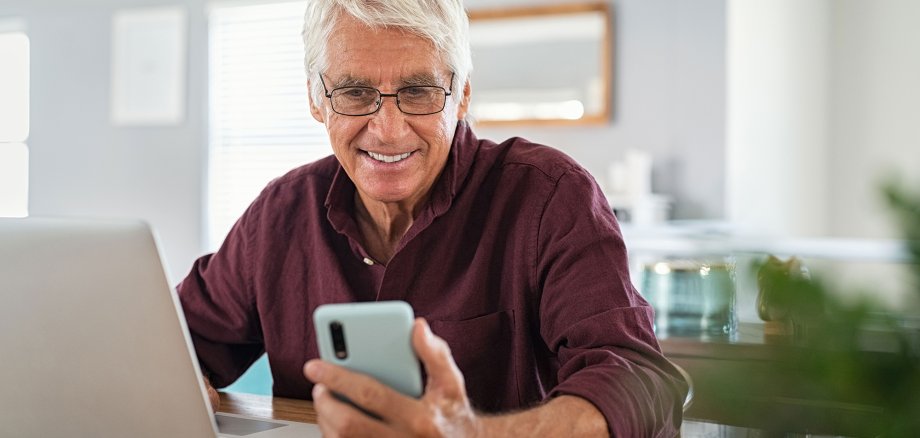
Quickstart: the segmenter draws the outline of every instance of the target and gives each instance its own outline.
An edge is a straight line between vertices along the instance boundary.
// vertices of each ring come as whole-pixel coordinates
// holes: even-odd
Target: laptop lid
[[[0,347],[0,435],[22,437],[216,437],[214,418],[210,411],[197,364],[174,291],[169,287],[153,236],[145,224],[138,222],[96,222],[29,218],[25,219],[0,219]]]

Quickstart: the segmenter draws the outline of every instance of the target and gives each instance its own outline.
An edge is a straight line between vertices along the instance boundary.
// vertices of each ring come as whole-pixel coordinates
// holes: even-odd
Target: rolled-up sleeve
[[[203,256],[196,261],[187,277],[176,287],[190,334],[195,348],[200,366],[215,387],[224,387],[234,382],[264,351],[258,313],[249,272],[253,258],[249,255],[253,234],[248,225],[254,218],[258,209],[258,200],[247,211],[234,226],[217,252]]]
[[[547,201],[539,226],[535,281],[540,292],[540,335],[559,361],[558,385],[549,392],[549,398],[563,394],[579,396],[591,402],[606,418],[610,434],[618,437],[675,436],[680,426],[682,400],[688,388],[679,373],[662,354],[652,328],[653,311],[635,290],[629,278],[626,247],[614,216],[594,179],[582,169],[575,166],[557,180],[555,191]]]

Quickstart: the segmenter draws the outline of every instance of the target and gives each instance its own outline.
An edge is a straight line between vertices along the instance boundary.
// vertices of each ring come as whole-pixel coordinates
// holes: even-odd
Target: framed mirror
[[[608,3],[593,3],[478,10],[469,11],[471,44],[474,67],[472,78],[473,91],[470,110],[474,123],[482,125],[559,124],[606,124],[610,118],[611,50],[611,18]]]

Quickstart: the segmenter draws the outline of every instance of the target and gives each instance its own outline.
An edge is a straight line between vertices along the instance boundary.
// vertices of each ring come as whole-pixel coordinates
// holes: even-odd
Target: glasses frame
[[[391,97],[395,98],[397,108],[403,113],[409,115],[427,115],[436,114],[442,112],[446,106],[447,98],[452,95],[452,87],[455,74],[452,71],[448,89],[435,85],[413,85],[404,87],[397,89],[395,93],[382,93],[378,88],[363,86],[351,86],[339,87],[328,90],[323,78],[323,74],[319,74],[325,95],[330,100],[330,105],[334,112],[341,115],[359,117],[374,114],[382,108],[383,98],[387,97]],[[444,100],[440,109],[436,111],[424,113],[414,113],[403,110],[400,105],[399,94],[402,90],[413,88],[439,88],[444,94]],[[376,108],[372,111],[360,114],[351,114],[339,112],[335,107],[332,96],[335,91],[345,89],[353,89],[355,88],[372,90],[377,93],[379,97],[376,101]]]

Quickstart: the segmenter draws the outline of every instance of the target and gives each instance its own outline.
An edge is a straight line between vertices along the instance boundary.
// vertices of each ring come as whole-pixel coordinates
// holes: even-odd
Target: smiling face
[[[442,112],[428,115],[407,115],[398,110],[394,97],[384,97],[381,108],[374,114],[363,116],[348,116],[335,113],[328,99],[324,98],[319,102],[311,101],[311,112],[316,119],[325,124],[337,159],[356,186],[362,201],[367,202],[397,203],[414,210],[423,202],[446,163],[457,122],[465,116],[468,104],[469,88],[467,83],[462,90],[454,89]],[[322,74],[327,89],[357,85],[373,87],[386,94],[410,85],[432,85],[450,89],[451,72],[441,59],[430,41],[395,28],[370,28],[344,13],[327,40],[328,68]]]

